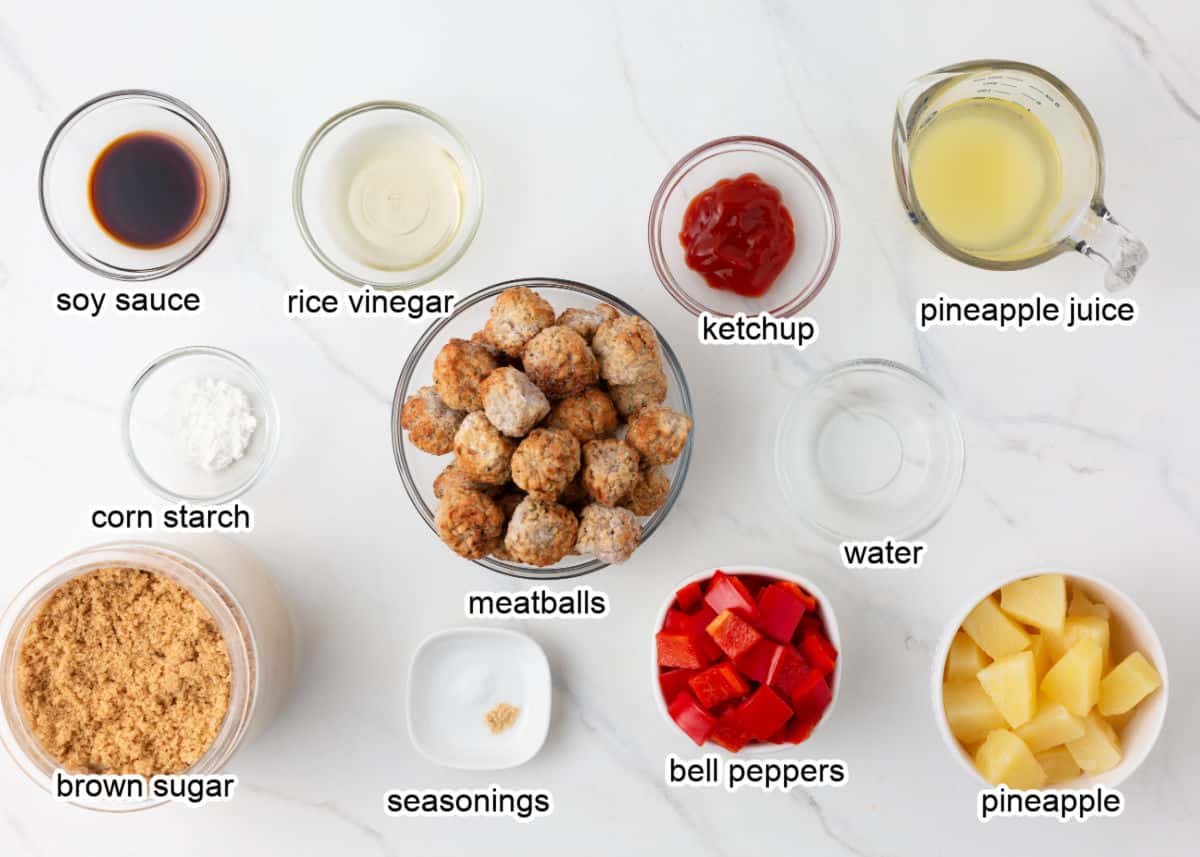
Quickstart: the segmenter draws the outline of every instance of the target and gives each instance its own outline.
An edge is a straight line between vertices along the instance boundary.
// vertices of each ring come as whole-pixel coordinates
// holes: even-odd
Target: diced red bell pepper
[[[765,741],[780,730],[793,714],[793,709],[777,694],[767,686],[763,685],[758,688],[752,696],[735,710],[740,725],[751,737]]]
[[[776,651],[782,648],[779,644],[765,638],[760,640],[746,652],[734,660],[734,664],[745,677],[760,683],[766,683],[771,664],[776,655]]]
[[[692,582],[679,589],[676,593],[676,602],[681,610],[686,612],[690,612],[702,602],[704,595],[700,582]]]
[[[689,614],[674,608],[670,608],[667,613],[663,623],[662,630],[674,633],[684,633],[692,631],[692,620]]]
[[[762,639],[762,635],[748,622],[730,609],[725,609],[706,628],[708,634],[728,657],[735,659],[746,652]]]
[[[797,633],[798,639],[811,630],[823,635],[825,634],[824,625],[818,614],[811,612],[806,612],[801,621]]]
[[[747,619],[756,620],[758,612],[756,603],[746,587],[736,576],[727,575],[718,570],[713,576],[711,583],[704,597],[705,602],[718,614],[726,610],[735,610]]]
[[[817,600],[807,592],[800,586],[792,581],[777,581],[777,585],[788,589],[798,598],[804,603],[805,611],[810,614],[815,613],[817,606]]]
[[[779,581],[768,586],[759,593],[757,604],[760,618],[757,626],[764,634],[781,643],[789,643],[811,602],[799,587],[786,581]]]
[[[806,660],[811,667],[826,675],[833,672],[838,652],[823,634],[811,629],[806,629],[801,638],[800,649]]]
[[[695,634],[661,631],[655,635],[657,655],[657,661],[660,666],[693,669],[703,668],[711,662],[700,646],[700,640]]]
[[[832,698],[832,692],[824,677],[814,670],[796,687],[791,696],[792,705],[798,719],[811,722],[815,726],[831,702]]]
[[[741,697],[749,691],[750,687],[730,662],[724,661],[694,675],[687,683],[703,708],[710,710],[722,702]]]
[[[710,740],[732,753],[737,753],[751,742],[752,738],[742,726],[736,709],[730,709],[721,714],[717,721],[716,725],[709,735]]]
[[[679,692],[688,689],[688,680],[699,671],[695,669],[671,669],[660,673],[659,682],[664,700],[671,701],[677,696]]]
[[[816,721],[809,722],[794,715],[783,728],[770,739],[770,743],[781,744],[785,743],[792,744],[799,744],[807,740],[811,735],[816,725]]]
[[[706,628],[717,615],[705,604],[701,604],[698,610],[691,614],[687,614],[687,631],[697,637],[699,647],[708,659],[709,664],[718,660],[724,655],[713,639],[707,634]]]
[[[703,745],[717,724],[717,719],[700,707],[689,691],[681,691],[671,702],[668,707],[669,714],[689,738],[699,746]]]
[[[800,653],[790,646],[779,646],[769,667],[765,683],[775,689],[786,699],[790,699],[797,688],[804,679],[813,672]]]

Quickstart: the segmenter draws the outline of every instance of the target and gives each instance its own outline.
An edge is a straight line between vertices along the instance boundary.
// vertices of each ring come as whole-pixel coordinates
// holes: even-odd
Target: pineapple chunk
[[[989,596],[979,603],[964,620],[962,630],[993,659],[1024,650],[1029,647],[1031,641],[1027,633],[1015,622],[1002,612],[994,596]]]
[[[1064,576],[1057,574],[1047,574],[1015,581],[1002,587],[1000,606],[1004,612],[1022,622],[1040,628],[1058,631],[1062,629],[1067,609],[1066,582]]]
[[[1037,683],[1035,659],[1031,651],[1026,650],[999,659],[978,673],[978,680],[1010,727],[1015,729],[1028,722],[1037,711]]]
[[[1040,633],[1031,635],[1032,642],[1030,647],[1034,657],[1036,671],[1036,675],[1039,685],[1052,665],[1045,636]]]
[[[1100,685],[1099,708],[1100,713],[1106,716],[1123,714],[1131,710],[1147,696],[1161,686],[1161,679],[1155,667],[1139,652],[1133,652],[1103,678]]]
[[[1122,758],[1119,738],[1109,724],[1097,713],[1093,711],[1084,720],[1086,732],[1084,736],[1067,744],[1067,748],[1073,758],[1085,774],[1093,775],[1107,771],[1117,766]]]
[[[1109,661],[1110,629],[1108,620],[1094,616],[1076,616],[1066,618],[1061,635],[1050,631],[1045,632],[1051,660],[1057,661],[1082,638],[1089,637],[1099,644],[1103,653],[1102,664],[1106,670]]]
[[[1118,714],[1104,717],[1117,734],[1122,733],[1126,725],[1136,713],[1136,708],[1128,711],[1122,714]]]
[[[960,630],[955,636],[950,647],[946,662],[946,681],[961,681],[974,678],[979,671],[988,665],[990,658],[964,633]]]
[[[999,729],[991,732],[977,753],[975,759],[977,768],[985,779],[994,785],[1004,784],[1013,789],[1041,789],[1046,783],[1047,775],[1026,744],[1011,731]]]
[[[1083,737],[1086,732],[1083,719],[1073,714],[1062,705],[1043,698],[1036,714],[1031,720],[1016,730],[1017,734],[1030,748],[1033,752],[1038,753]]]
[[[1079,777],[1082,771],[1066,747],[1056,747],[1045,752],[1037,753],[1035,757],[1047,776],[1047,785],[1054,785],[1068,782]]]
[[[1094,639],[1089,637],[1080,640],[1051,668],[1041,683],[1041,691],[1053,701],[1061,704],[1070,712],[1080,717],[1085,716],[1098,701],[1103,652]]]
[[[982,740],[993,730],[1002,728],[1006,722],[976,678],[964,681],[943,684],[943,705],[951,731],[960,742],[967,746]]]
[[[1072,585],[1072,596],[1067,610],[1068,616],[1093,616],[1107,620],[1111,619],[1111,612],[1107,606],[1090,601],[1089,597],[1076,585]]]

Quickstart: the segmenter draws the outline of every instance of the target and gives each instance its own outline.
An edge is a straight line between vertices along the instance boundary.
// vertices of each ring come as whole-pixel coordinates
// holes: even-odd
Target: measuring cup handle
[[[1075,240],[1075,250],[1106,265],[1105,286],[1110,291],[1117,291],[1129,286],[1149,255],[1147,247],[1127,229],[1114,220],[1107,208],[1101,204],[1087,211]]]

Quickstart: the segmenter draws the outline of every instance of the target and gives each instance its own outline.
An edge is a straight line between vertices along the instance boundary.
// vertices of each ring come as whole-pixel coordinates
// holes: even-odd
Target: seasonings
[[[520,714],[520,709],[506,702],[502,702],[486,713],[484,720],[492,735],[498,735],[508,730],[514,725]]]

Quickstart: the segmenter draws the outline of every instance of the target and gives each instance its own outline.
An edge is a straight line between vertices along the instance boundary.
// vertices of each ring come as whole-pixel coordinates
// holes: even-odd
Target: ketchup
[[[747,173],[735,179],[722,179],[693,199],[685,212],[680,237],[688,266],[702,275],[711,288],[730,291],[749,297],[758,297],[767,292],[791,257],[795,246],[795,229],[791,215],[784,205],[779,191],[755,174]]]

